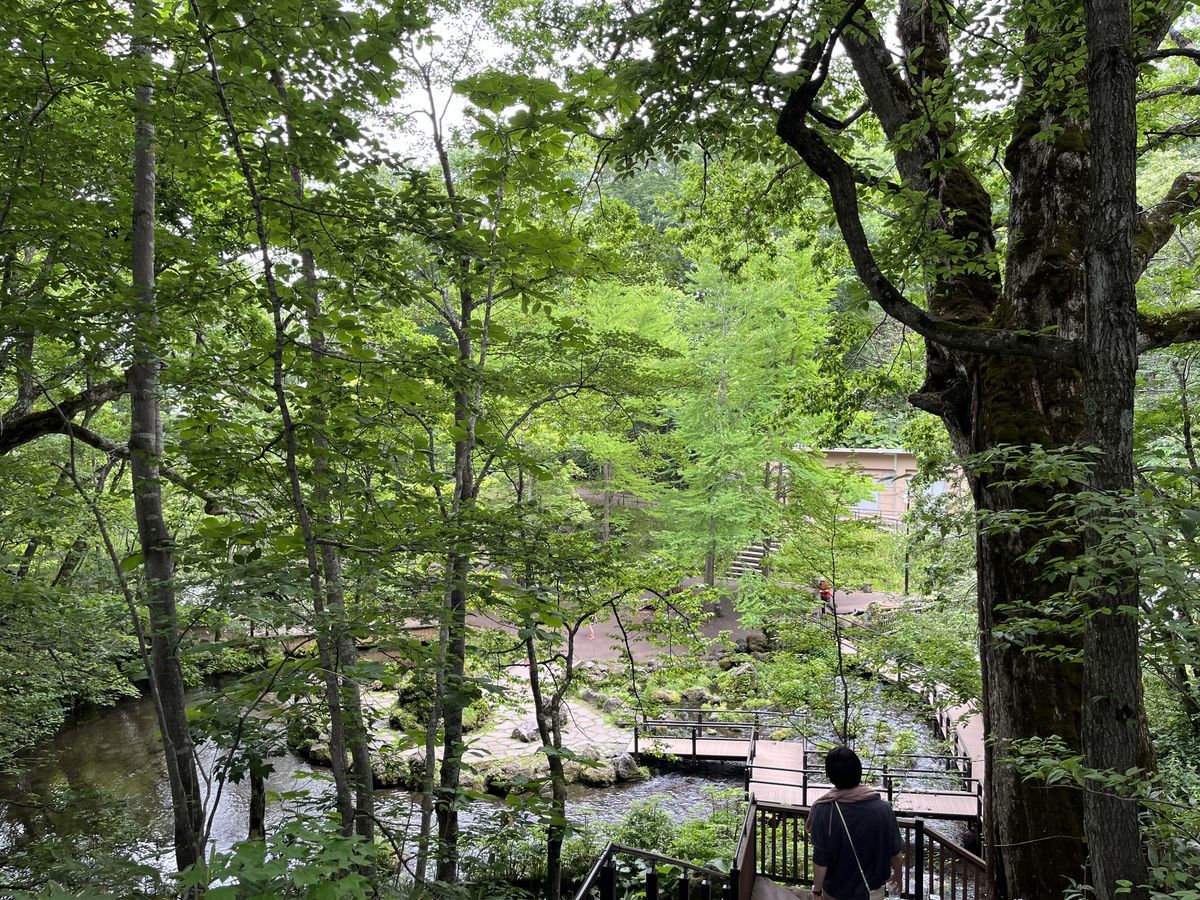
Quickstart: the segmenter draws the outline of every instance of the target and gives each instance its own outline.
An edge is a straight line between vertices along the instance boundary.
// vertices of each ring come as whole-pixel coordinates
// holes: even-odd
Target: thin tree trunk
[[[41,544],[40,539],[34,538],[28,542],[17,569],[15,577],[18,582],[22,581],[28,576],[32,563],[36,556]]]
[[[85,537],[81,535],[73,543],[66,553],[56,574],[51,583],[51,587],[58,587],[67,584],[79,569],[86,555],[88,543]]]
[[[601,540],[607,542],[610,538],[611,532],[610,527],[611,511],[613,503],[612,476],[612,461],[605,461],[601,467],[601,477],[604,485],[601,530]]]
[[[1181,436],[1185,455],[1193,471],[1200,471],[1200,463],[1197,456],[1193,434],[1193,420],[1190,400],[1188,394],[1189,385],[1188,380],[1188,368],[1177,359],[1171,361],[1171,368],[1176,377],[1179,388],[1181,415]]]
[[[454,398],[454,488],[450,522],[452,527],[446,567],[450,583],[444,617],[446,644],[443,707],[443,756],[440,771],[440,795],[436,806],[439,838],[437,880],[449,883],[457,881],[459,824],[457,802],[465,747],[463,741],[463,712],[466,705],[466,620],[472,559],[472,537],[465,532],[464,516],[474,507],[477,493],[473,461],[476,444],[476,420],[480,398],[480,380],[486,359],[490,297],[480,326],[480,359],[475,360],[472,336],[476,306],[471,279],[471,259],[464,255],[459,258],[456,283],[459,303],[455,331],[458,369]],[[457,225],[464,224],[452,170],[442,136],[430,81],[424,83],[429,98],[434,143],[448,199]]]
[[[252,769],[249,774],[250,794],[248,816],[248,840],[264,840],[266,836],[265,816],[266,804],[265,777],[257,771]]]
[[[315,619],[315,637],[330,717],[330,756],[335,788],[335,801],[339,814],[342,833],[348,836],[355,832],[355,805],[346,767],[346,750],[336,643],[330,639],[330,617],[325,603],[318,546],[298,469],[299,453],[295,422],[291,413],[284,381],[284,349],[288,342],[284,321],[283,306],[277,285],[261,196],[226,95],[212,44],[212,37],[194,0],[190,0],[191,10],[204,44],[211,77],[227,130],[253,208],[258,248],[274,326],[274,342],[272,350],[272,385],[283,426],[286,469],[291,500],[303,538]]]
[[[151,119],[153,92],[148,76],[136,89],[132,253],[132,272],[135,308],[133,362],[127,373],[131,407],[130,457],[135,511],[143,557],[144,589],[149,616],[152,670],[151,687],[158,694],[173,813],[175,856],[180,871],[201,859],[201,797],[187,717],[185,687],[177,653],[179,637],[173,575],[173,539],[164,520],[160,475],[163,439],[159,395],[158,323],[155,284],[155,131]],[[152,64],[148,33],[152,33],[154,9],[146,0],[140,0],[135,9],[135,34],[132,47],[135,59],[148,69]]]
[[[541,688],[539,667],[540,663],[533,637],[528,635],[525,640],[526,655],[529,663],[530,685],[538,730],[542,745],[546,751],[551,783],[552,797],[551,809],[553,818],[547,832],[547,851],[545,884],[546,900],[561,900],[562,848],[565,836],[564,822],[566,813],[566,778],[561,756],[558,752],[561,748],[561,733],[557,723],[558,710],[562,707],[556,692],[554,699],[547,703]]]
[[[356,649],[346,614],[340,554],[336,546],[327,539],[320,541],[326,599],[332,618],[332,637],[342,678],[342,704],[346,744],[353,760],[349,776],[355,795],[355,832],[368,841],[374,840],[374,798],[370,751],[370,737],[363,710],[360,685],[349,675],[357,664]],[[328,532],[333,528],[328,440],[324,432],[327,419],[324,402],[320,391],[310,394],[310,416],[314,438],[312,503],[317,524]],[[325,380],[326,337],[319,323],[322,311],[314,253],[302,238],[300,246],[302,280],[311,350],[313,385],[322,385]],[[284,117],[290,146],[297,146],[297,136],[287,111],[288,95],[283,75],[277,68],[270,76],[285,110]],[[302,204],[305,198],[304,179],[298,165],[292,162],[289,169],[297,200]]]
[[[437,779],[437,759],[436,754],[438,727],[442,719],[445,688],[444,676],[449,636],[448,623],[444,620],[439,630],[438,652],[435,667],[435,689],[425,736],[425,753],[421,799],[421,819],[415,880],[421,885],[427,879],[430,843],[434,809],[434,790]],[[449,573],[444,600],[445,609],[449,607]]]

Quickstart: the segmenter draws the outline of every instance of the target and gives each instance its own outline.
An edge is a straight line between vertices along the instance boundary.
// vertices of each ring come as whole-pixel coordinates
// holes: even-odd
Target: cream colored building
[[[831,448],[823,451],[825,464],[830,467],[850,468],[872,478],[877,486],[873,497],[854,504],[852,510],[856,517],[877,518],[887,523],[898,524],[909,507],[910,482],[917,472],[914,454],[907,450],[882,448]],[[946,491],[945,482],[938,482],[929,488],[936,494]]]

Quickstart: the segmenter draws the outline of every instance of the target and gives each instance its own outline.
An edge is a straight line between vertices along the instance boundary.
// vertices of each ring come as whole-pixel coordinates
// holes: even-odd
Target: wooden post
[[[914,900],[924,900],[925,887],[924,882],[925,844],[924,821],[918,818],[915,822],[915,833],[914,840],[915,844],[914,879]]]
[[[616,875],[614,861],[610,858],[606,862],[601,870],[599,882],[600,892],[600,900],[616,900]]]
[[[679,877],[677,896],[678,900],[690,900],[690,881],[687,873],[685,870]]]
[[[659,900],[659,877],[657,869],[654,865],[650,867],[646,874],[646,885],[645,900]]]

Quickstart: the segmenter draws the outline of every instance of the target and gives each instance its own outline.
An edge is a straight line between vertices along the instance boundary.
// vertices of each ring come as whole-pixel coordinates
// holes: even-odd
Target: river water
[[[0,872],[27,870],[26,853],[40,841],[54,839],[84,858],[101,835],[107,849],[166,870],[172,866],[170,801],[152,704],[148,700],[130,701],[93,720],[70,725],[28,757],[20,775],[0,777]],[[738,787],[742,782],[740,771],[711,769],[700,772],[655,772],[649,780],[601,789],[571,786],[569,817],[585,824],[618,822],[633,802],[655,797],[676,821],[708,815],[712,807],[707,792],[714,787]],[[308,795],[268,803],[268,830],[282,822],[297,807],[314,810],[327,803],[333,790],[328,771],[312,765],[291,753],[273,760],[275,769],[267,782],[268,791],[278,794],[300,792]],[[250,788],[245,784],[225,784],[215,805],[216,784],[211,786],[207,809],[214,810],[211,832],[213,845],[223,850],[246,837]],[[417,831],[419,810],[409,792],[381,790],[378,801],[380,818],[400,834]],[[464,831],[497,827],[506,813],[503,802],[475,801],[461,814]],[[201,747],[199,756],[208,769],[215,751]]]
[[[28,757],[19,775],[0,777],[0,875],[27,878],[47,844],[62,847],[68,856],[84,860],[98,850],[167,870],[172,869],[170,804],[153,708],[148,699],[128,702],[94,719],[70,725]],[[648,781],[598,789],[572,785],[568,817],[581,824],[597,825],[619,821],[635,801],[655,798],[675,822],[707,816],[712,810],[711,789],[742,785],[741,770],[711,767],[692,771],[656,771]],[[279,825],[298,809],[314,811],[328,804],[332,789],[329,773],[290,753],[274,760],[274,771],[267,781],[268,791],[288,796],[268,802],[268,830]],[[225,784],[216,803],[216,785],[210,786],[211,836],[214,847],[225,850],[246,836],[249,795],[248,784]],[[876,694],[869,716],[891,731],[904,730],[916,737],[915,753],[938,753],[935,735],[917,714],[897,707]],[[379,792],[379,815],[397,834],[416,834],[419,814],[411,794],[403,791]],[[511,814],[500,800],[472,802],[462,813],[463,830],[479,834],[500,828]],[[202,747],[198,755],[208,769],[216,751]]]

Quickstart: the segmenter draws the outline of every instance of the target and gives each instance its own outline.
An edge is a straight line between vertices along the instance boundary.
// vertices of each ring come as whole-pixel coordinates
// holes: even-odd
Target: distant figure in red
[[[818,580],[818,588],[819,596],[823,604],[831,604],[833,597],[833,592],[832,587],[828,580],[823,577]]]

